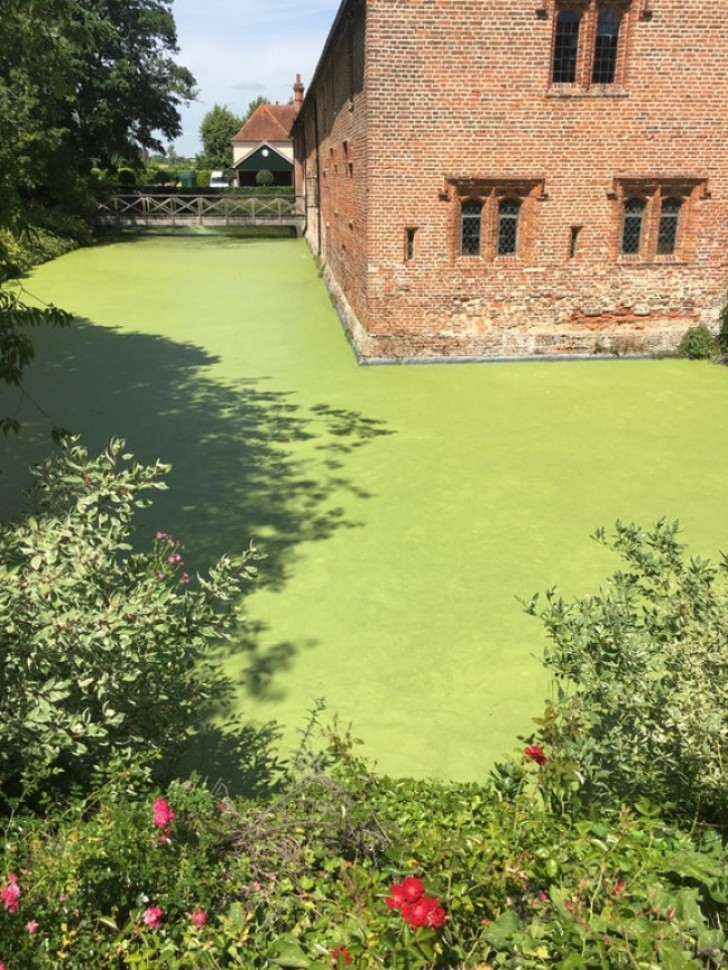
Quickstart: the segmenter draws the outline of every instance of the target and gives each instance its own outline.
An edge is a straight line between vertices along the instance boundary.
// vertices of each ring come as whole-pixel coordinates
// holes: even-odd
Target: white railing
[[[98,206],[97,219],[103,224],[132,225],[180,225],[201,224],[231,225],[240,224],[263,225],[300,225],[303,220],[303,198],[289,196],[250,196],[219,194],[211,195],[189,194],[162,195],[148,194],[140,192],[116,195]]]

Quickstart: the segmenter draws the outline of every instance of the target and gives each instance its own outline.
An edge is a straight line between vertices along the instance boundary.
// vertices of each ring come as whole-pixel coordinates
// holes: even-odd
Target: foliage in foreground
[[[718,839],[706,837],[702,843],[664,823],[649,808],[602,810],[575,818],[546,809],[535,794],[541,769],[532,761],[517,765],[518,789],[510,798],[498,797],[498,787],[395,780],[373,776],[339,739],[333,763],[291,777],[284,792],[267,803],[222,798],[194,780],[172,785],[164,792],[150,788],[144,776],[127,771],[97,782],[94,794],[71,804],[66,810],[13,818],[6,826],[0,902],[0,958],[8,968],[220,968],[384,968],[398,970],[432,967],[575,968],[692,968],[725,966],[723,925],[728,901],[728,859]]]
[[[36,788],[82,781],[112,753],[130,764],[170,753],[200,716],[202,706],[227,688],[211,648],[233,628],[240,582],[252,574],[250,549],[238,563],[223,557],[206,577],[192,577],[185,571],[181,546],[174,538],[158,530],[148,552],[133,552],[130,542],[134,512],[150,504],[148,495],[164,486],[161,477],[167,469],[159,463],[147,468],[133,461],[118,439],[102,455],[92,459],[80,445],[69,444],[37,471],[29,513],[18,523],[0,526],[0,777],[3,799]]]
[[[707,821],[725,828],[728,823],[728,558],[719,567],[699,558],[687,558],[678,538],[678,525],[661,521],[650,530],[617,522],[615,538],[608,541],[602,530],[595,537],[618,552],[625,565],[613,575],[599,593],[567,602],[550,591],[540,615],[550,639],[544,659],[557,678],[557,696],[542,721],[539,740],[552,754],[549,772],[578,779],[573,796],[589,804],[614,796],[631,804],[646,797],[680,819]]]
[[[251,575],[251,550],[237,566],[223,559],[207,578],[187,576],[178,540],[158,530],[149,552],[134,552],[130,543],[134,515],[162,485],[163,466],[140,467],[116,441],[96,459],[72,442],[40,471],[30,514],[0,531],[0,964],[3,970],[174,968],[425,969],[715,968],[728,966],[728,854],[714,822],[725,823],[724,737],[728,628],[725,570],[684,556],[675,527],[662,522],[650,531],[619,524],[612,545],[627,563],[597,595],[566,603],[551,593],[540,615],[552,640],[546,659],[561,683],[558,695],[520,756],[497,767],[484,785],[379,778],[354,754],[351,740],[332,731],[323,756],[303,751],[281,779],[279,762],[270,760],[266,795],[232,799],[194,778],[162,784],[152,770],[155,757],[167,757],[199,718],[200,706],[225,687],[208,648],[231,630],[241,580]]]

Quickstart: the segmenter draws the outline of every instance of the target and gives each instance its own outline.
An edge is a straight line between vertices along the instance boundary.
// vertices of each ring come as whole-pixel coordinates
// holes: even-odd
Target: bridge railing
[[[179,194],[164,196],[138,193],[115,195],[99,205],[97,215],[98,221],[104,224],[149,225],[162,224],[171,226],[209,223],[231,225],[244,223],[253,224],[279,224],[296,225],[303,221],[303,198],[288,196],[243,196],[219,194]]]

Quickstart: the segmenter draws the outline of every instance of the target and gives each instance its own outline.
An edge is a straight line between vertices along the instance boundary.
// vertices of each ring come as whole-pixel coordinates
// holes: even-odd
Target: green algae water
[[[588,535],[619,518],[649,524],[659,517],[680,518],[691,551],[712,557],[728,547],[728,513],[725,444],[728,434],[728,369],[696,361],[615,361],[358,367],[304,242],[172,235],[127,240],[73,253],[38,269],[25,285],[33,295],[77,314],[72,331],[40,333],[26,389],[57,423],[76,430],[93,451],[117,434],[141,460],[171,462],[170,486],[142,521],[143,529],[171,532],[185,541],[189,572],[254,539],[267,557],[260,562],[260,584],[245,597],[246,625],[224,659],[237,688],[237,714],[254,724],[281,722],[284,747],[293,745],[317,697],[365,742],[364,750],[385,773],[477,780],[530,729],[550,686],[539,661],[544,639],[538,621],[524,615],[521,601],[555,584],[567,595],[594,590],[618,563]],[[0,507],[5,516],[17,511],[30,464],[48,451],[48,423],[27,400],[18,400],[23,438],[3,443]],[[5,394],[5,414],[17,405]]]

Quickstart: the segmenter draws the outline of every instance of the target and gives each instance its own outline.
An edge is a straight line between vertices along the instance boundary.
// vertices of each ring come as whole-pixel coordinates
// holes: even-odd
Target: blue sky
[[[300,73],[305,86],[310,80],[341,0],[174,0],[172,8],[177,26],[180,53],[177,60],[192,71],[197,80],[199,91],[198,101],[182,111],[183,135],[174,142],[176,151],[183,155],[194,155],[200,150],[199,129],[201,121],[214,104],[224,105],[237,114],[243,114],[251,100],[261,95],[285,104],[291,96],[296,73]]]

